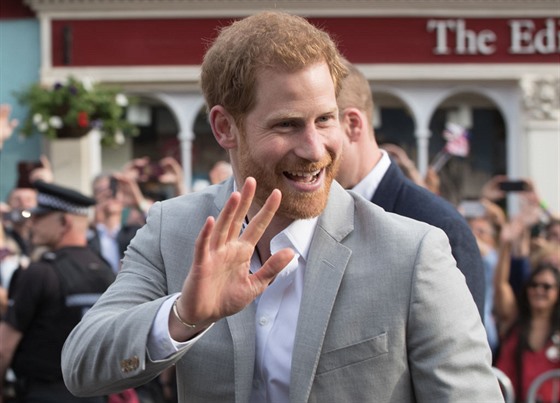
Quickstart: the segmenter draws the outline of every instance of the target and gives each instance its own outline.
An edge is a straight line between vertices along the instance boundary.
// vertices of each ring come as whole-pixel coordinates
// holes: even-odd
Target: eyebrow
[[[291,111],[278,111],[268,119],[271,121],[294,120],[302,120],[306,119],[300,113]],[[331,109],[327,111],[321,113],[316,116],[333,115],[337,115],[338,111],[338,107],[336,106]]]

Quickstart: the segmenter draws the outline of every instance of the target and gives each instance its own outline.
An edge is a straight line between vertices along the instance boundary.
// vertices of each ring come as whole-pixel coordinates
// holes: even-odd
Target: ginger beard
[[[308,219],[318,216],[326,207],[331,186],[339,166],[340,157],[333,153],[328,153],[318,162],[310,162],[306,160],[285,157],[276,167],[264,166],[254,157],[252,148],[248,145],[244,134],[240,133],[239,137],[238,158],[238,169],[243,180],[250,176],[255,178],[257,185],[255,201],[261,207],[274,189],[279,189],[282,194],[282,201],[277,213],[278,214],[291,219]],[[311,180],[323,180],[323,185],[319,190],[312,192],[306,192],[298,191],[289,185],[289,180],[298,180],[289,173],[298,172],[312,173],[317,171],[321,172]]]

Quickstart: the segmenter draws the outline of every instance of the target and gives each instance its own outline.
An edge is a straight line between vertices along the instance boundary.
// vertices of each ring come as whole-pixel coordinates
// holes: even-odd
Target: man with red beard
[[[233,179],[198,192],[153,205],[146,223],[129,246],[116,281],[68,338],[62,357],[66,385],[78,395],[114,392],[144,383],[168,367],[176,365],[179,402],[239,402],[496,401],[503,400],[490,365],[490,353],[478,311],[452,257],[447,239],[440,229],[387,213],[359,196],[348,193],[334,181],[343,141],[340,133],[336,95],[347,72],[337,48],[327,34],[308,23],[305,19],[280,12],[263,12],[226,26],[203,58],[201,81],[214,137],[228,151],[233,170]]]

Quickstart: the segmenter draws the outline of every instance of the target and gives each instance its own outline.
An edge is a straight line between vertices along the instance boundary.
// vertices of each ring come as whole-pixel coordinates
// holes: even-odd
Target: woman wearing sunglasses
[[[509,281],[510,273],[510,259],[516,223],[511,222],[502,227],[500,257],[496,270],[495,285],[495,309],[501,336],[501,346],[495,365],[507,375],[512,382],[517,402],[526,402],[530,386],[538,376],[550,370],[560,368],[560,301],[559,297],[560,277],[560,270],[555,256],[543,255],[533,268],[519,293],[515,293]],[[548,402],[556,401],[559,397],[558,385],[554,386],[549,380],[538,390],[537,401]]]

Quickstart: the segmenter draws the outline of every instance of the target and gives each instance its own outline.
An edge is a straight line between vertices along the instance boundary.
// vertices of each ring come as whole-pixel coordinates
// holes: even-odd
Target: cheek
[[[338,156],[341,154],[344,147],[349,147],[349,142],[347,142],[345,138],[346,136],[337,129],[329,132],[327,139],[326,146],[330,151]]]

